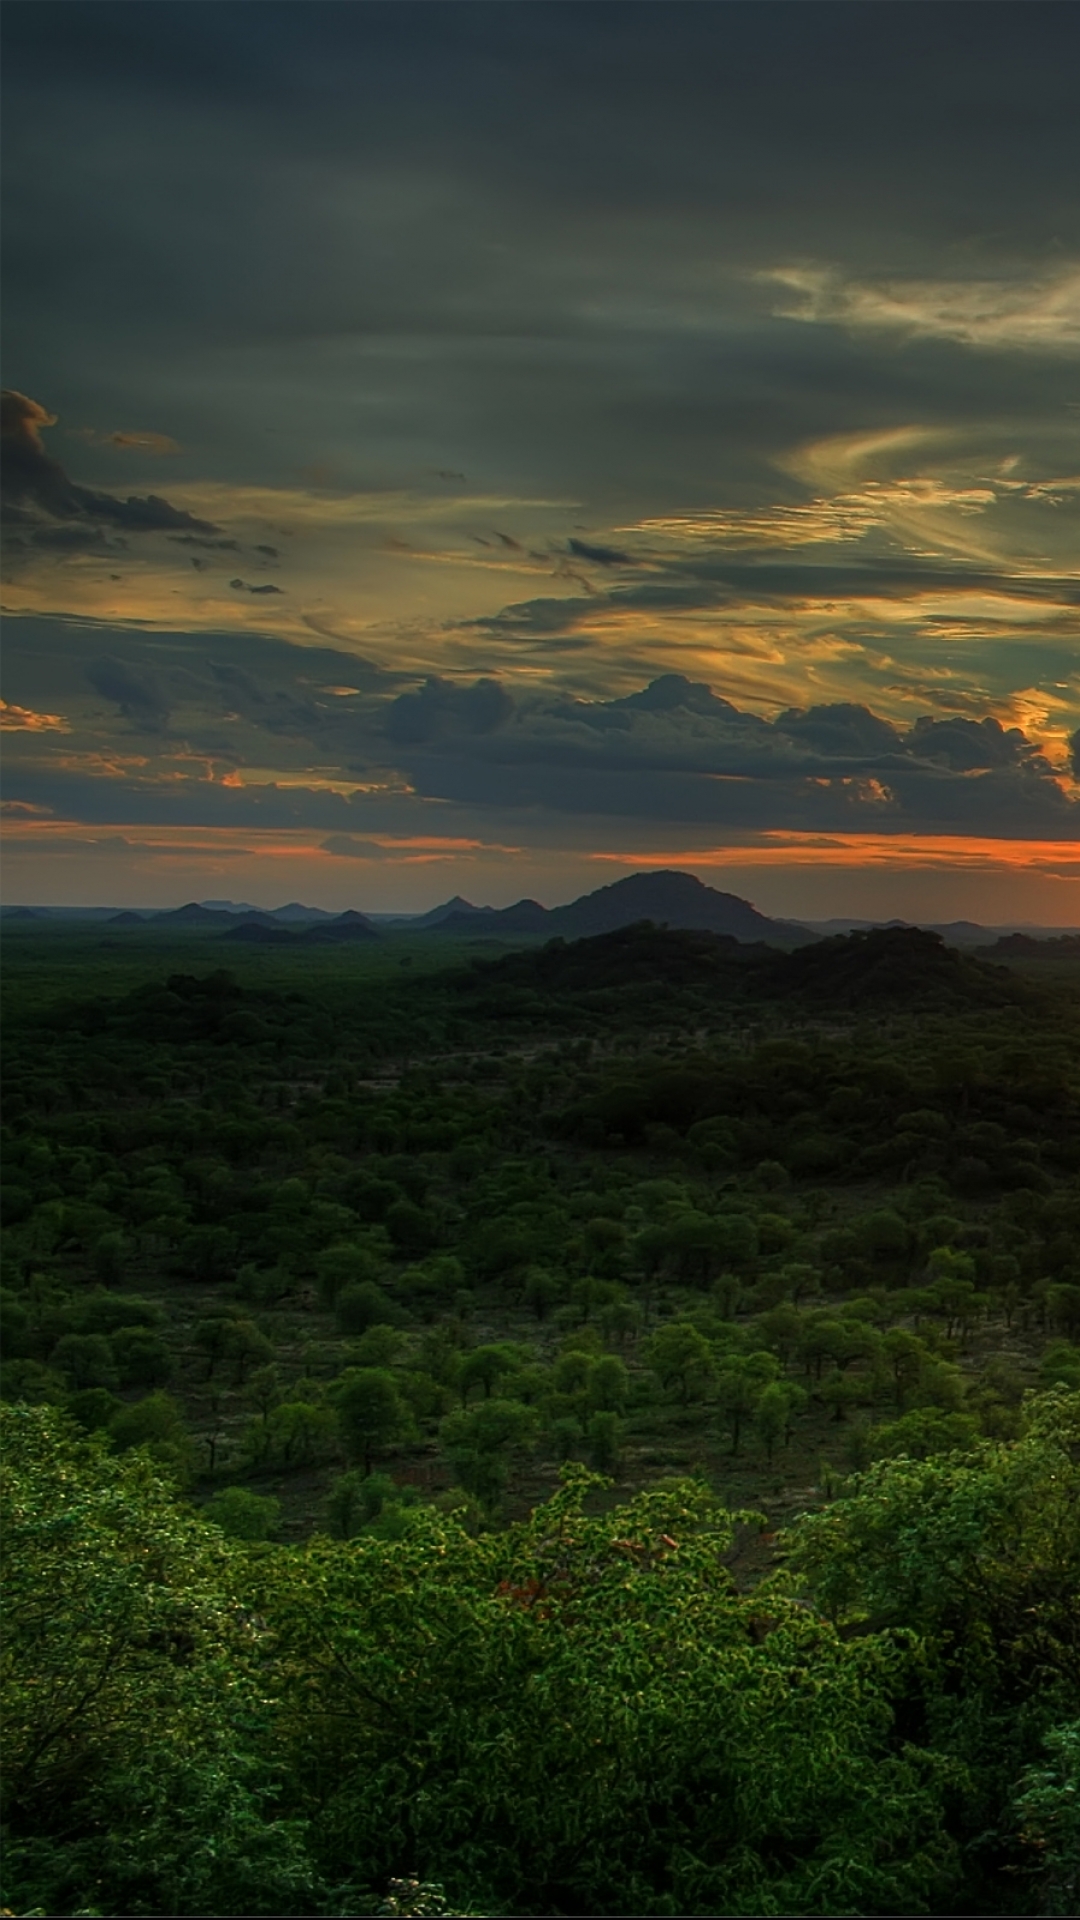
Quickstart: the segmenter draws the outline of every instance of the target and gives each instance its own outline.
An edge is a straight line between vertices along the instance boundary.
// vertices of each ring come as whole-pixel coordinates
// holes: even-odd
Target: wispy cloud
[[[1035,279],[979,277],[964,279],[850,278],[838,270],[810,265],[794,265],[771,268],[759,277],[783,290],[773,309],[775,316],[798,321],[896,333],[912,338],[945,338],[974,348],[1072,353],[1080,350],[1080,266],[1070,266],[1056,274]]]

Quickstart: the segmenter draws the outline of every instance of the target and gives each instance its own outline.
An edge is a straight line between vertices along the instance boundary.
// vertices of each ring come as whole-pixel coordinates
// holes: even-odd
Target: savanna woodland
[[[4,1905],[15,1914],[1067,1914],[1080,1905],[1080,969],[1066,950],[991,962],[908,928],[850,935],[786,952],[652,927],[517,949],[400,935],[346,947],[239,946],[200,931],[9,924],[6,939],[3,1316],[7,1603]]]

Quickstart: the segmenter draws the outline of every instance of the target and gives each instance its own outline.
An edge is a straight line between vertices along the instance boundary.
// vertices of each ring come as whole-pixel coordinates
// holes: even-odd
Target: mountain
[[[336,917],[332,912],[293,901],[281,907],[269,911],[274,920],[284,922],[299,922],[316,923],[330,921]]]
[[[429,927],[441,924],[454,915],[468,915],[488,919],[497,911],[489,907],[477,907],[460,896],[453,896],[450,900],[413,919],[410,924],[416,927]]]
[[[957,946],[974,945],[986,940],[991,932],[997,931],[969,921],[957,921],[949,923],[915,923],[896,918],[885,921],[841,917],[823,921],[810,921],[804,922],[811,931],[823,938],[850,933],[886,929],[892,930],[915,926],[924,931],[940,935],[948,944]]]
[[[365,916],[351,910],[295,931],[269,917],[249,918],[229,928],[224,935],[225,940],[246,944],[299,946],[308,945],[344,944],[381,938],[378,931]]]
[[[995,941],[1019,934],[1041,944],[1053,939],[1080,935],[1080,929],[1073,927],[1048,928],[1028,923],[990,926],[963,920],[946,923],[912,922],[896,919],[885,922],[843,918],[822,921],[808,920],[803,923],[811,932],[822,938],[852,932],[863,932],[886,927],[894,929],[915,926],[926,932],[937,934],[950,946],[980,949],[985,956]]]
[[[293,937],[306,944],[319,944],[342,943],[381,938],[378,931],[364,915],[352,909],[330,920],[318,923],[301,934]]]
[[[1066,934],[1055,937],[1045,934],[1037,938],[1017,932],[1002,937],[992,944],[978,949],[978,958],[994,961],[1003,960],[1080,960],[1080,934]]]
[[[645,920],[671,927],[726,935],[747,943],[762,940],[806,940],[810,937],[801,927],[767,918],[741,897],[710,888],[693,875],[669,869],[631,875],[555,911],[551,931],[564,937],[586,937]]]
[[[195,902],[190,902],[179,908],[158,913],[152,917],[156,923],[197,926],[219,927],[224,923],[234,920],[235,916],[230,912],[220,909],[207,907]]]
[[[454,908],[430,926],[432,931],[459,935],[481,933],[503,937],[526,936],[572,939],[587,938],[646,921],[679,929],[711,932],[749,943],[763,941],[786,946],[804,944],[815,938],[803,926],[767,918],[741,897],[712,889],[690,874],[669,869],[633,874],[559,908],[548,910],[532,900],[523,900],[501,911]]]

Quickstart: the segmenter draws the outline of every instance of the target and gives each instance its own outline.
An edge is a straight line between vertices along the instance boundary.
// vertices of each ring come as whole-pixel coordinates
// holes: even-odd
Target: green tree
[[[318,1806],[326,1869],[346,1873],[359,1852],[375,1882],[396,1871],[403,1850],[421,1879],[437,1875],[485,1911],[829,1913],[943,1908],[957,1891],[956,1860],[944,1827],[943,1792],[931,1765],[892,1739],[892,1702],[909,1688],[915,1662],[902,1643],[869,1635],[848,1640],[776,1587],[767,1598],[739,1596],[723,1564],[733,1524],[704,1487],[681,1485],[590,1517],[583,1508],[594,1479],[574,1469],[568,1485],[520,1526],[471,1535],[456,1521],[427,1511],[399,1542],[314,1543],[299,1582],[284,1564],[260,1562],[257,1608],[277,1635],[287,1690],[281,1704],[282,1755],[303,1807]]]
[[[266,1636],[260,1625],[237,1609],[224,1542],[180,1507],[145,1456],[110,1457],[47,1409],[3,1409],[5,1634],[0,1672],[6,1740],[4,1899],[18,1910],[77,1911],[90,1889],[101,1911],[123,1913],[296,1911],[307,1905],[313,1880],[296,1824],[274,1814],[272,1776],[256,1747],[265,1723]]]
[[[1037,1909],[1042,1914],[1068,1916],[1080,1911],[1080,1720],[1073,1720],[1051,1729],[1044,1737],[1045,1754],[1022,1770],[1012,1812],[1018,1824],[1020,1842],[1027,1856],[1027,1872],[1035,1878]]]
[[[227,1314],[212,1314],[204,1317],[197,1321],[192,1334],[193,1344],[204,1354],[206,1361],[206,1379],[212,1381],[217,1366],[229,1353],[232,1341],[234,1323]]]
[[[131,1249],[123,1233],[117,1230],[110,1230],[99,1237],[93,1249],[92,1262],[96,1277],[107,1286],[112,1286],[122,1279],[130,1254]]]
[[[618,1463],[623,1437],[623,1424],[616,1412],[609,1410],[597,1410],[590,1414],[586,1428],[590,1462],[595,1469],[602,1473],[612,1473]]]
[[[657,1329],[644,1345],[643,1356],[664,1388],[674,1388],[682,1405],[686,1405],[691,1397],[699,1397],[713,1371],[713,1356],[708,1342],[696,1326],[687,1321],[673,1321]]]
[[[386,1473],[375,1473],[365,1476],[354,1469],[335,1477],[326,1500],[325,1510],[330,1532],[336,1538],[347,1540],[365,1534],[382,1539],[400,1538],[408,1530],[419,1498],[416,1487],[398,1484]]]
[[[336,1297],[336,1319],[339,1330],[345,1335],[361,1335],[375,1325],[390,1325],[401,1320],[401,1314],[384,1290],[371,1280],[356,1284],[348,1284]]]
[[[254,1322],[245,1318],[236,1318],[231,1323],[227,1351],[232,1367],[233,1385],[239,1387],[243,1385],[250,1369],[260,1365],[272,1364],[274,1356],[274,1345]]]
[[[315,1262],[320,1293],[325,1305],[333,1307],[344,1289],[367,1285],[376,1286],[385,1274],[385,1262],[367,1245],[338,1241],[319,1254]]]
[[[400,1360],[408,1345],[406,1337],[400,1328],[390,1325],[376,1323],[370,1326],[350,1347],[350,1357],[354,1365],[365,1368],[388,1368]]]
[[[95,1387],[114,1388],[119,1384],[119,1374],[109,1340],[102,1334],[79,1334],[69,1333],[62,1336],[57,1342],[50,1357],[50,1364],[66,1376],[73,1390]]]
[[[606,1354],[597,1359],[589,1369],[586,1382],[587,1407],[594,1413],[617,1414],[624,1410],[629,1395],[630,1381],[626,1366],[617,1356]]]
[[[161,1387],[168,1385],[176,1370],[175,1356],[167,1340],[147,1327],[120,1327],[113,1335],[110,1343],[123,1386]]]
[[[521,1363],[521,1356],[516,1348],[507,1343],[494,1343],[477,1347],[463,1356],[457,1376],[457,1384],[463,1407],[467,1405],[469,1393],[475,1385],[481,1386],[485,1399],[490,1399],[494,1388],[500,1380],[517,1369]]]
[[[775,1450],[783,1442],[788,1429],[792,1403],[789,1391],[783,1383],[774,1381],[763,1386],[753,1404],[752,1411],[754,1435],[766,1453],[767,1463],[771,1466]]]
[[[537,1429],[537,1411],[516,1401],[494,1398],[483,1401],[477,1408],[456,1410],[443,1420],[440,1430],[441,1444],[457,1480],[484,1508],[493,1509],[501,1498],[508,1477],[510,1457],[531,1445]]]
[[[279,1527],[281,1512],[280,1501],[271,1496],[260,1496],[248,1489],[234,1485],[222,1489],[209,1500],[203,1510],[206,1517],[219,1527],[231,1538],[243,1541],[263,1541],[272,1537]]]
[[[410,1409],[402,1398],[392,1374],[384,1368],[349,1368],[334,1383],[331,1396],[348,1452],[362,1463],[365,1474],[370,1474],[374,1454],[406,1443],[416,1438],[416,1429]]]
[[[779,1363],[773,1355],[762,1350],[746,1355],[726,1354],[719,1361],[716,1374],[716,1393],[718,1410],[731,1435],[733,1454],[738,1455],[744,1426],[754,1413],[763,1390],[774,1381],[779,1371]]]

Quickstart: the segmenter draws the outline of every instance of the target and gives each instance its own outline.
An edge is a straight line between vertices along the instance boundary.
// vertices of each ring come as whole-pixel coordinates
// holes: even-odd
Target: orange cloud
[[[587,856],[590,860],[632,867],[748,867],[816,865],[857,869],[886,868],[988,872],[1041,872],[1080,876],[1080,846],[1068,841],[1014,840],[945,835],[829,834],[777,830],[764,832],[758,842],[712,848],[618,853],[596,852]]]
[[[71,732],[70,723],[61,715],[39,712],[0,700],[0,726],[3,730],[40,732],[47,731]]]

